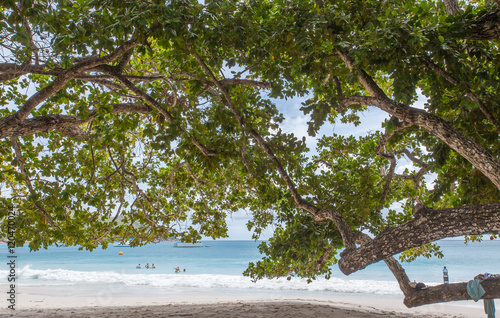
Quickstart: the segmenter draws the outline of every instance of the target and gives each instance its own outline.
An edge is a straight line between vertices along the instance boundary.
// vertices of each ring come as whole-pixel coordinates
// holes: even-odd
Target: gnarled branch
[[[470,300],[471,298],[467,291],[467,282],[463,282],[459,283],[443,284],[434,286],[418,291],[414,290],[407,295],[405,294],[404,304],[408,307],[415,307],[429,304],[446,302],[464,300]],[[485,293],[481,299],[491,299],[500,298],[500,278],[493,278],[482,281],[481,285],[485,291]]]
[[[11,121],[2,127],[0,129],[0,138],[31,135],[37,133],[47,132],[51,130],[57,130],[66,135],[84,141],[86,133],[77,126],[79,126],[88,122],[97,116],[97,108],[89,112],[87,120],[82,119],[78,116],[60,115],[62,114],[52,115],[44,115],[32,118],[25,119],[21,121]],[[112,104],[112,113],[138,113],[147,114],[151,112],[152,108],[147,105],[135,103],[123,103],[121,104]]]
[[[414,219],[400,226],[387,228],[378,235],[370,242],[356,249],[343,254],[339,262],[339,267],[342,272],[347,275],[364,268],[368,265],[409,249],[415,247],[444,238],[467,235],[500,234],[500,203],[487,203],[489,204],[470,205],[454,208],[441,209],[437,210],[417,204],[414,209]]]

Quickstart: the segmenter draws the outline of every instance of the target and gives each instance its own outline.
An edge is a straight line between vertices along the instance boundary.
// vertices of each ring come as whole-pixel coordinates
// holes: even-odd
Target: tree
[[[330,265],[336,261],[346,275],[383,259],[398,280],[408,306],[468,298],[462,283],[416,291],[394,255],[407,259],[441,253],[433,241],[462,234],[477,240],[481,234],[500,234],[499,86],[498,11],[495,5],[471,4],[448,15],[442,2],[408,1],[390,3],[386,1],[210,1],[204,6],[195,1],[62,1],[15,1],[2,5],[0,78],[2,82],[0,130],[1,181],[12,192],[1,197],[3,207],[16,203],[20,210],[16,235],[19,244],[30,239],[33,250],[59,242],[91,249],[125,237],[134,237],[133,245],[175,236],[191,242],[204,235],[216,238],[226,236],[225,215],[243,208],[253,213],[249,226],[257,235],[272,222],[276,224],[275,236],[260,248],[268,256],[245,271],[252,278],[299,275],[313,279],[319,274],[330,275]],[[280,130],[281,115],[272,100],[307,95],[302,110],[311,116],[309,134],[315,136],[323,125],[339,120],[356,124],[369,106],[387,112],[389,119],[380,124],[384,131],[361,137],[325,136],[319,140],[318,155],[310,156],[304,140]],[[484,283],[487,298],[499,297],[498,279]],[[424,109],[414,107],[419,91],[428,99]],[[413,164],[413,170],[397,173],[402,158]],[[423,178],[432,173],[437,177],[431,190]],[[399,211],[391,207],[396,203],[403,205]]]

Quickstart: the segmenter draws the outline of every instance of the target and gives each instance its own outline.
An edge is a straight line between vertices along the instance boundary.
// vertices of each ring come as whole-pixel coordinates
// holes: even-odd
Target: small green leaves
[[[444,15],[442,6],[433,1],[210,1],[204,5],[196,1],[142,1],[96,0],[88,1],[57,1],[57,10],[40,2],[22,9],[11,0],[0,14],[3,83],[0,87],[0,113],[4,137],[0,142],[0,206],[16,202],[22,212],[16,236],[21,244],[28,239],[33,250],[59,242],[91,249],[130,237],[134,246],[176,236],[190,242],[203,237],[219,238],[228,236],[226,220],[232,212],[244,210],[252,215],[247,225],[256,240],[272,224],[276,230],[273,237],[260,247],[264,260],[250,264],[246,274],[255,279],[274,276],[315,278],[319,274],[330,277],[337,250],[343,247],[340,233],[331,221],[316,222],[312,215],[295,205],[304,200],[316,209],[335,210],[353,231],[376,235],[413,219],[412,209],[417,201],[437,209],[499,201],[498,188],[454,145],[442,128],[449,126],[494,158],[500,155],[498,139],[500,53],[496,42],[465,40],[473,25],[487,13],[481,6],[471,5],[455,16]],[[401,253],[401,260],[412,261],[418,256],[441,256],[438,246],[426,245]],[[292,112],[300,102],[300,111],[307,117],[307,134],[302,135],[302,117]],[[297,126],[285,132],[284,119],[294,116]],[[371,111],[375,107],[393,118],[385,121]],[[366,122],[370,124],[369,133],[351,129]],[[311,136],[317,137],[317,149],[309,149]],[[13,148],[12,138],[19,138],[20,152]],[[30,112],[19,117],[10,117],[20,109]],[[343,124],[352,130],[340,134]]]

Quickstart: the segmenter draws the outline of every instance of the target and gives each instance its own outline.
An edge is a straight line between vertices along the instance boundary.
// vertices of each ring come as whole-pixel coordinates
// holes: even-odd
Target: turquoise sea
[[[402,295],[394,278],[383,262],[371,265],[366,269],[345,277],[335,266],[332,277],[329,281],[321,277],[309,284],[304,279],[294,278],[289,281],[285,279],[266,279],[253,283],[251,279],[242,275],[249,262],[259,260],[261,256],[257,247],[260,242],[250,241],[201,241],[210,247],[188,248],[175,248],[172,241],[138,247],[111,247],[92,251],[79,251],[77,247],[52,247],[32,253],[27,246],[15,248],[17,284],[21,293],[23,286],[48,288],[62,286],[72,290],[75,295],[81,290],[100,290],[104,288],[111,293],[151,293],[208,292],[212,291],[231,293],[290,293],[296,296],[306,293],[329,294],[341,294]],[[418,259],[412,263],[402,264],[411,279],[431,285],[442,283],[442,270],[445,265],[449,271],[450,282],[468,281],[481,272],[500,273],[500,241],[485,241],[481,243],[470,243],[466,245],[461,240],[443,240],[438,243],[444,252],[445,258]],[[0,284],[7,286],[8,265],[8,247],[3,243],[0,247],[0,256],[3,260],[0,269],[0,274],[3,278]],[[156,269],[145,269],[146,263],[155,264]],[[180,267],[182,273],[175,273],[174,267]],[[137,264],[141,264],[142,269],[136,269]]]

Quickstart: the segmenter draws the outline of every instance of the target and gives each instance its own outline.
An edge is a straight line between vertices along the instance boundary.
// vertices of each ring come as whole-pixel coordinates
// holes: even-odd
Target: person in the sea
[[[145,267],[147,269],[149,269],[149,263],[147,263]]]
[[[151,268],[154,269],[155,269],[155,266],[153,262]]]
[[[141,269],[141,265],[139,264],[135,267],[139,269],[140,267]]]
[[[177,268],[173,268],[175,269],[175,273],[179,273],[180,272],[180,268],[179,267],[175,267]]]

